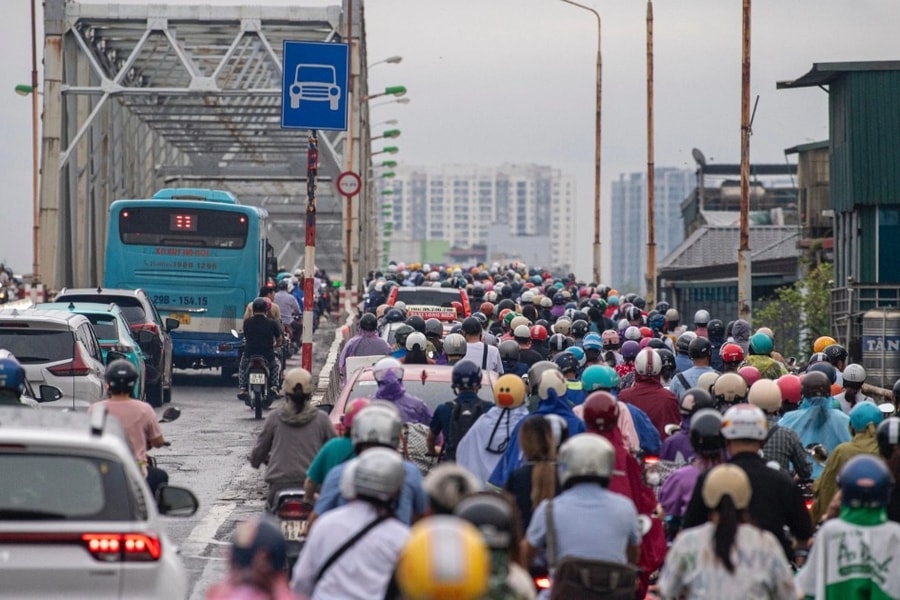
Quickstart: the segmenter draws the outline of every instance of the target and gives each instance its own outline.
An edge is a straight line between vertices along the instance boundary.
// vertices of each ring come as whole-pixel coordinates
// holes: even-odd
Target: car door
[[[152,312],[152,317],[157,324],[162,339],[163,357],[162,363],[163,373],[163,387],[171,387],[173,350],[173,344],[170,332],[166,329],[165,324],[158,312],[154,303],[147,297],[147,302]]]
[[[104,386],[105,365],[103,361],[101,348],[90,322],[86,319],[76,328],[76,339],[81,342],[86,352],[91,365],[91,375],[88,376],[96,386],[98,390],[98,400],[103,398],[105,385]]]

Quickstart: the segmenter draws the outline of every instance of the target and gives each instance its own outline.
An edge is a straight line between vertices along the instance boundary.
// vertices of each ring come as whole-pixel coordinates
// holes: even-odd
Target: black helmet
[[[111,362],[107,367],[105,373],[105,379],[111,391],[129,393],[137,381],[139,376],[138,371],[132,363],[124,359],[118,359]]]
[[[474,335],[482,333],[482,327],[480,323],[477,318],[471,317],[467,317],[462,323],[462,332],[466,335]]]
[[[589,324],[584,320],[579,320],[574,321],[572,325],[571,332],[572,336],[576,338],[583,338],[590,330]]]
[[[513,340],[505,340],[499,344],[499,351],[502,361],[511,361],[515,362],[519,361],[520,355],[520,348],[518,343]]]
[[[563,373],[572,372],[578,373],[580,367],[578,358],[573,354],[569,352],[561,352],[556,354],[553,361]]]
[[[646,301],[643,297],[639,296],[637,296],[632,300],[632,304],[638,308],[642,310],[645,309],[646,305]]]
[[[397,308],[390,308],[385,314],[385,321],[388,323],[401,323],[404,319],[404,315],[403,311]]]
[[[455,515],[474,524],[481,533],[490,550],[501,551],[509,550],[514,538],[514,532],[516,525],[514,514],[509,502],[499,495],[488,492],[480,492],[463,499],[456,507],[454,511]]]
[[[288,290],[289,286],[289,282],[287,278],[285,277],[278,281],[276,285],[276,289],[280,291],[284,291]]]
[[[723,323],[720,319],[711,319],[707,325],[707,332],[710,338],[718,340],[725,338],[725,327]]]
[[[454,366],[451,374],[452,388],[457,394],[459,389],[469,391],[473,390],[477,391],[481,386],[482,373],[481,368],[472,361],[463,359]]]
[[[655,309],[658,313],[665,314],[671,307],[669,303],[665,301],[661,301],[656,304]]]
[[[241,569],[246,569],[251,567],[257,554],[264,551],[268,558],[269,565],[273,572],[282,571],[287,565],[287,545],[279,523],[269,516],[250,517],[236,526],[234,533],[231,556],[231,562],[234,567]]]
[[[475,311],[471,316],[479,321],[483,329],[487,325],[488,321],[487,317],[484,313],[480,311]]]
[[[836,366],[839,362],[847,360],[848,354],[847,350],[842,346],[838,344],[831,344],[823,349],[823,352],[826,356],[829,363]]]
[[[702,358],[711,356],[711,344],[708,339],[701,337],[697,337],[690,342],[688,352],[689,357],[693,359],[698,358]]]
[[[807,367],[807,374],[814,372],[821,372],[829,379],[829,385],[835,383],[837,379],[837,370],[828,362],[817,362]]]
[[[436,337],[440,338],[443,334],[443,325],[438,319],[434,318],[430,318],[425,321],[426,330],[425,332],[427,337]]]
[[[801,382],[801,393],[804,398],[810,398],[828,396],[830,395],[830,383],[827,375],[820,371],[808,371]]]
[[[676,364],[674,354],[669,349],[664,347],[655,349],[661,360],[662,367],[661,368],[661,374],[668,379],[674,372],[676,368]]]
[[[265,313],[268,309],[268,301],[262,297],[258,297],[253,300],[251,307],[252,313]]]
[[[501,312],[505,309],[515,310],[516,306],[514,301],[508,298],[504,298],[495,305],[495,314],[499,314]]]
[[[649,338],[649,339],[646,345],[648,347],[659,350],[664,349],[668,349],[665,343],[662,339],[656,338]]]
[[[685,332],[678,337],[676,341],[676,348],[678,353],[682,354],[686,354],[688,353],[691,341],[697,337],[693,332]]]
[[[422,317],[417,315],[414,315],[407,318],[406,324],[410,326],[415,330],[419,332],[424,334],[426,331],[425,321]]]
[[[359,329],[362,331],[366,331],[368,332],[375,331],[377,327],[377,319],[374,314],[368,313],[364,313],[360,319],[359,324]]]
[[[690,388],[683,394],[679,400],[679,409],[682,415],[689,416],[705,408],[715,408],[715,402],[708,391],[700,388]]]
[[[888,417],[878,426],[876,435],[880,453],[883,458],[889,459],[893,453],[894,449],[900,444],[900,417]]]
[[[635,306],[631,306],[626,310],[625,314],[625,318],[629,321],[643,321],[643,314],[640,309]]]
[[[696,453],[705,457],[711,457],[720,454],[724,446],[724,439],[721,432],[723,417],[718,411],[712,408],[703,408],[693,414],[690,423],[690,441]]]
[[[562,351],[574,345],[572,339],[560,333],[556,333],[549,337],[548,345],[551,350],[558,351]]]
[[[894,382],[894,383],[892,387],[892,391],[895,399],[900,399],[900,379],[899,379]]]

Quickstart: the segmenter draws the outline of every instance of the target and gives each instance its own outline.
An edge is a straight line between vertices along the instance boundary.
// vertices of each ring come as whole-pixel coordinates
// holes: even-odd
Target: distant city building
[[[612,210],[613,248],[611,254],[611,279],[607,282],[622,291],[646,292],[645,277],[647,261],[647,181],[646,172],[621,174],[618,180],[612,183]],[[684,230],[680,206],[697,184],[694,170],[659,167],[655,171],[655,195],[654,200],[656,257],[658,263],[684,240]]]
[[[502,251],[504,243],[511,249],[527,247],[530,240],[540,240],[538,246],[550,249],[542,254],[541,266],[562,271],[570,271],[574,261],[574,234],[575,178],[551,167],[529,164],[506,164],[495,167],[483,167],[467,165],[449,165],[432,167],[410,166],[395,169],[396,177],[383,184],[394,192],[388,197],[393,205],[393,238],[419,241],[446,240],[451,249],[448,257],[481,256]],[[530,262],[523,256],[520,260]]]

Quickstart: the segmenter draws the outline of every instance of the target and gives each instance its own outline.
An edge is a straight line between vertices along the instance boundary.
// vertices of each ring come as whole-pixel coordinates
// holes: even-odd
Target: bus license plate
[[[172,313],[170,316],[178,321],[182,325],[189,325],[191,321],[191,315],[188,313]]]
[[[265,374],[261,373],[249,373],[249,383],[252,385],[265,385]]]
[[[306,536],[308,525],[308,521],[304,520],[282,520],[281,525],[282,533],[287,541],[298,541],[303,540]]]

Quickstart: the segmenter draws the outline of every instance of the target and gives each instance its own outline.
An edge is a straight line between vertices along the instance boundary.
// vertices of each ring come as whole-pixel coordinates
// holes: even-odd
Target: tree
[[[814,267],[806,269],[806,276],[793,284],[777,289],[773,297],[761,300],[754,312],[754,324],[771,327],[776,333],[780,350],[784,356],[794,356],[801,359],[811,353],[812,344],[817,337],[831,334],[830,323],[830,293],[833,277],[833,265],[829,263],[821,263]]]

